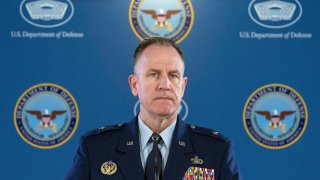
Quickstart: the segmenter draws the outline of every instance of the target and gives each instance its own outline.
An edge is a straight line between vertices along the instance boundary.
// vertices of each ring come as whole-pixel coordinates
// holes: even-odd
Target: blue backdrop
[[[227,0],[192,0],[194,15],[194,21],[191,31],[179,44],[185,52],[186,74],[189,79],[184,99],[188,106],[189,112],[185,122],[216,129],[234,141],[236,155],[243,177],[249,180],[317,179],[319,170],[320,152],[319,136],[320,130],[320,66],[319,21],[318,17],[319,1],[300,0],[301,7],[295,10],[301,12],[301,17],[291,26],[280,28],[269,28],[258,24],[250,16],[250,0],[235,1]],[[3,1],[0,7],[0,110],[0,170],[2,179],[62,179],[71,164],[78,145],[80,135],[91,129],[104,125],[125,122],[132,119],[137,98],[133,97],[128,86],[127,79],[132,69],[132,60],[133,50],[140,41],[131,28],[128,17],[131,0],[86,0],[72,1],[74,12],[67,10],[71,18],[62,25],[55,27],[39,27],[28,22],[22,15],[27,10],[19,7],[25,5],[22,0]],[[31,146],[20,137],[14,125],[14,109],[19,98],[28,88],[41,83],[53,83],[62,86],[72,94],[78,104],[80,116],[78,126],[73,136],[63,145],[50,149],[42,149]],[[299,92],[305,101],[308,111],[308,122],[305,132],[297,142],[286,148],[275,150],[260,146],[251,139],[244,128],[242,116],[246,101],[253,92],[262,86],[275,83],[285,84]],[[51,33],[56,34],[60,32],[68,32],[70,37],[30,37],[30,33]],[[270,37],[270,34],[284,34],[281,38]],[[293,35],[300,33],[299,37]],[[288,31],[290,36],[286,38]]]

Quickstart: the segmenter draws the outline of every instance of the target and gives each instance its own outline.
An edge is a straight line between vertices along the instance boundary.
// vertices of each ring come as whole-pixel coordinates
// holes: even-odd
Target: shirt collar
[[[140,117],[139,115],[138,117],[138,122],[139,130],[140,134],[139,132],[140,140],[140,150],[142,151],[146,148],[147,142],[148,144],[149,139],[153,133],[153,131],[148,127],[147,127]]]
[[[140,150],[142,151],[145,149],[150,138],[153,133],[153,132],[143,121],[140,117],[139,115],[138,117],[138,121],[140,140]],[[166,148],[169,149],[171,141],[176,124],[177,121],[176,120],[164,130],[160,133],[160,135],[163,141]]]
[[[173,134],[176,124],[177,120],[175,120],[175,121],[160,133],[160,135],[163,140],[164,144],[167,149],[169,149]]]

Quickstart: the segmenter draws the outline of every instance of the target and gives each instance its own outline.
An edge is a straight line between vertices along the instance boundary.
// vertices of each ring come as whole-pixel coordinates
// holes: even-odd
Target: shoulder
[[[213,129],[198,126],[194,125],[188,124],[187,125],[189,129],[192,133],[193,134],[197,136],[204,136],[208,138],[209,139],[221,141],[226,143],[230,143],[232,141],[218,131]]]
[[[87,132],[82,136],[85,137],[97,136],[110,133],[114,133],[121,132],[123,129],[125,125],[126,127],[126,123],[122,123],[124,124],[117,124],[104,126],[97,128],[94,129]]]

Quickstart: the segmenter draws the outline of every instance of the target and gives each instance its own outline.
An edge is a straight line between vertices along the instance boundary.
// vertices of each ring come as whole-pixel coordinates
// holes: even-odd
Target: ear
[[[128,78],[128,80],[131,91],[134,96],[138,96],[137,88],[136,86],[137,82],[137,78],[136,75],[131,74]]]
[[[187,77],[183,77],[183,81],[182,84],[183,82],[182,87],[182,98],[184,94],[184,93],[187,83],[188,78]]]

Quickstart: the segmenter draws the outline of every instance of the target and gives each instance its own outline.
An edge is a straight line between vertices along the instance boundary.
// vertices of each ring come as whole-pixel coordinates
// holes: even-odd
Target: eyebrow
[[[178,70],[171,70],[173,71],[169,71],[169,73],[175,73],[180,74],[182,73]]]
[[[155,72],[160,73],[161,71],[162,70],[152,68],[148,70],[147,73],[151,72]]]
[[[148,70],[147,73],[153,72],[160,73],[161,73],[161,70],[152,68]],[[167,73],[176,73],[180,74],[182,73],[178,70],[172,70]]]

